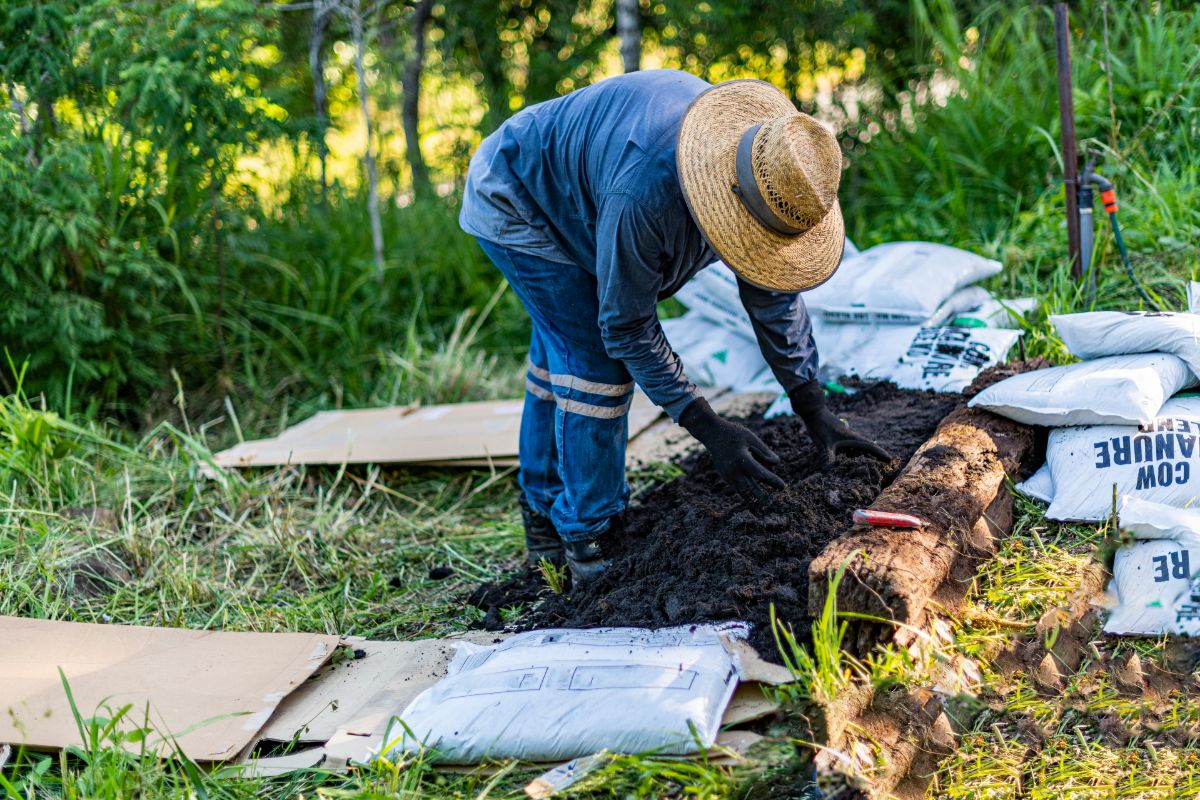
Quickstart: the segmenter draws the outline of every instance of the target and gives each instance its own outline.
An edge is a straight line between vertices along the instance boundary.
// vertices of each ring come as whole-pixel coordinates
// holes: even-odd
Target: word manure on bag
[[[1192,475],[1190,461],[1197,453],[1197,433],[1191,433],[1197,426],[1186,419],[1161,419],[1153,426],[1141,426],[1138,434],[1105,438],[1092,444],[1095,454],[1094,468],[1101,470],[1132,465],[1142,465],[1137,472],[1135,490],[1165,486],[1186,484]]]

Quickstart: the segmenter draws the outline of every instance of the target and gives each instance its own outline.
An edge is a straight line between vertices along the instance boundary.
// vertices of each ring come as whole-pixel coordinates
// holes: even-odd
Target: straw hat
[[[734,80],[715,85],[694,100],[683,119],[677,142],[677,168],[684,195],[695,222],[719,256],[742,278],[765,289],[794,292],[812,288],[826,281],[838,267],[844,246],[844,223],[837,197],[841,168],[841,153],[835,138],[813,118],[796,110],[782,90],[760,80]]]

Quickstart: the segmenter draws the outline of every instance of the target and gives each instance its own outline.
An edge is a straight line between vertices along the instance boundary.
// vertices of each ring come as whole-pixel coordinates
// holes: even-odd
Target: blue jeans
[[[592,539],[607,530],[613,517],[625,509],[630,494],[625,479],[625,456],[628,434],[627,417],[635,385],[624,365],[607,355],[598,324],[599,309],[596,279],[583,269],[511,250],[479,238],[480,246],[502,272],[532,318],[533,328],[519,445],[521,487],[532,510],[550,518],[558,534],[567,542]]]

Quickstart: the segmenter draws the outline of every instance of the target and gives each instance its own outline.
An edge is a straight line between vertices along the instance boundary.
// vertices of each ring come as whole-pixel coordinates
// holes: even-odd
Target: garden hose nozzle
[[[1094,171],[1097,154],[1093,152],[1080,178],[1077,190],[1079,211],[1082,267],[1085,275],[1088,307],[1094,306],[1096,299],[1096,270],[1093,263],[1094,232],[1093,213],[1093,190],[1098,188],[1104,209],[1108,216],[1115,240],[1127,275],[1145,303],[1153,310],[1160,310],[1157,303],[1143,285],[1134,271],[1122,234],[1117,214],[1118,206],[1113,183]]]

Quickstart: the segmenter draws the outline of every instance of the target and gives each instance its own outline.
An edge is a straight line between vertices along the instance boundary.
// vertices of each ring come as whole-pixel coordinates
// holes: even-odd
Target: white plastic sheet
[[[750,391],[749,387],[759,382],[759,377],[768,366],[753,335],[748,338],[743,332],[724,326],[714,324],[697,311],[690,311],[680,317],[662,321],[663,330],[672,348],[681,360],[686,375],[699,385],[729,387],[742,391]]]
[[[985,409],[1025,424],[1048,426],[1119,424],[1148,424],[1154,420],[1165,402],[1182,389],[1196,384],[1196,379],[1186,364],[1176,356],[1160,353],[1115,356],[1017,374],[989,387],[971,400],[968,405]]]
[[[714,626],[691,626],[658,630],[623,628],[584,630],[555,629],[522,633],[490,647],[462,644],[444,679],[417,697],[389,727],[383,746],[385,752],[432,750],[432,757],[444,763],[473,764],[489,758],[555,762],[606,750],[618,753],[692,754],[713,745],[721,718],[742,673],[738,658],[724,647]]]

